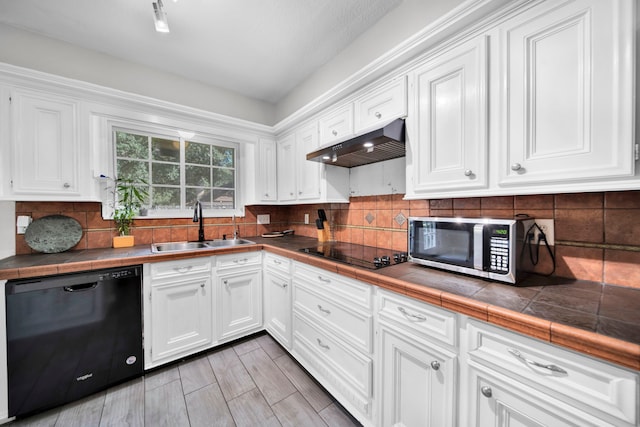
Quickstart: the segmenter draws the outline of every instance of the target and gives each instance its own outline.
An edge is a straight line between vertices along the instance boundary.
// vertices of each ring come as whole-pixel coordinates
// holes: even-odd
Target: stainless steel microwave
[[[523,219],[446,218],[438,217],[410,217],[408,227],[408,261],[428,266],[514,284],[524,275],[520,265],[520,257],[525,233],[533,219],[528,217]]]

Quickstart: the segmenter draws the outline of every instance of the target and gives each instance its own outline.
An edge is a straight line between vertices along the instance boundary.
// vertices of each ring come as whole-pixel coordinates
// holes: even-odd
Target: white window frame
[[[181,199],[185,189],[184,158],[184,141],[188,141],[224,147],[233,148],[235,156],[234,163],[234,175],[235,207],[231,209],[219,209],[203,208],[203,217],[217,217],[244,216],[244,206],[242,190],[242,156],[240,143],[224,136],[216,136],[203,132],[196,133],[182,130],[172,127],[134,121],[109,119],[104,133],[108,133],[109,171],[110,175],[102,178],[103,182],[101,193],[101,198],[103,202],[103,217],[112,218],[115,203],[114,182],[116,167],[115,132],[120,131],[135,133],[153,137],[180,140],[181,167]],[[168,218],[193,218],[194,208],[183,208],[181,209],[149,209],[146,214],[135,217],[141,219]]]

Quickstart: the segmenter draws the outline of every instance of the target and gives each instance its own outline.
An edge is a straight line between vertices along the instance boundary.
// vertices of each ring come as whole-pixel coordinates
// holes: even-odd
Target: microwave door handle
[[[475,224],[473,230],[474,259],[474,269],[476,270],[483,271],[484,263],[483,258],[483,234],[484,224]]]

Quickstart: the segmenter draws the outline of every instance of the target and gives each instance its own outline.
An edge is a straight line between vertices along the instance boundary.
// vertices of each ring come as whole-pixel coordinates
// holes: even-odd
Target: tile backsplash
[[[318,208],[326,211],[334,240],[388,248],[399,251],[407,248],[407,217],[412,216],[448,216],[509,218],[517,214],[523,214],[542,219],[554,219],[555,239],[554,253],[557,261],[554,275],[586,280],[601,281],[611,284],[640,288],[640,191],[612,192],[440,199],[436,200],[402,200],[403,195],[352,197],[350,203],[341,203],[282,206],[247,206],[244,217],[237,219],[241,237],[257,236],[265,232],[293,228],[297,235],[317,237],[315,223]],[[84,236],[74,250],[111,247],[111,239],[116,233],[113,221],[101,219],[100,203],[46,202],[16,202],[16,215],[31,215],[34,219],[51,214],[63,214],[76,218],[83,227]],[[189,219],[150,219],[136,219],[133,233],[136,237],[136,245],[169,241],[196,240],[198,225]],[[205,238],[212,239],[232,234],[231,218],[205,218]],[[552,270],[551,258],[541,249],[537,272],[546,273]],[[16,237],[16,254],[27,254],[33,251],[25,244],[23,234]],[[258,226],[256,218],[258,214],[270,214],[271,224]],[[304,223],[305,214],[309,214],[309,224]]]

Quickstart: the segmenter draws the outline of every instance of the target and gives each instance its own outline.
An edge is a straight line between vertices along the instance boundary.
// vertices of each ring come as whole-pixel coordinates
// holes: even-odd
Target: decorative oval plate
[[[25,240],[28,246],[37,251],[45,253],[54,253],[63,252],[73,247],[79,242],[82,237],[83,232],[80,224],[76,219],[62,215],[50,215],[38,219],[32,222],[25,231]]]

